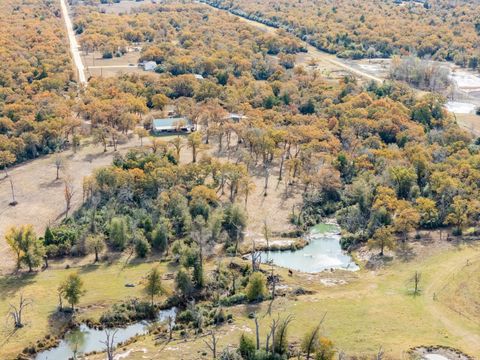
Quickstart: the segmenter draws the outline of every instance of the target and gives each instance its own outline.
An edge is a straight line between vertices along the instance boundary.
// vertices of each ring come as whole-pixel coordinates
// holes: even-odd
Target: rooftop
[[[170,129],[178,127],[180,125],[182,125],[182,127],[189,126],[191,125],[191,123],[187,118],[183,117],[176,117],[172,118],[168,118],[154,119],[152,121],[152,128],[155,130]]]

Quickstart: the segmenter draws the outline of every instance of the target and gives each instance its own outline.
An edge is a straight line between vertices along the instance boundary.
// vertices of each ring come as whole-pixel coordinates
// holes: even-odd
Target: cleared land
[[[85,71],[88,77],[93,76],[114,77],[126,73],[137,73],[142,74],[146,73],[143,68],[138,66],[138,62],[140,55],[140,51],[133,50],[120,57],[114,57],[110,59],[103,59],[101,53],[97,52],[89,53],[88,55],[82,52],[82,58],[85,65]]]
[[[2,260],[0,267],[0,272],[4,273],[10,271],[15,262],[5,241],[4,236],[9,227],[15,225],[32,224],[38,233],[42,234],[47,225],[61,220],[66,209],[64,194],[64,180],[67,175],[71,177],[74,186],[73,209],[77,208],[82,202],[82,182],[84,177],[91,174],[94,169],[111,164],[114,153],[111,149],[104,154],[102,147],[87,145],[74,154],[71,150],[61,154],[66,158],[66,167],[59,180],[56,180],[56,169],[53,163],[53,156],[48,156],[25,163],[10,169],[9,174],[13,182],[18,205],[13,207],[8,205],[12,198],[9,179],[2,177],[0,181],[0,253]],[[119,152],[124,152],[128,148],[139,145],[139,141],[135,139],[128,143],[120,146]]]
[[[246,316],[255,311],[261,318],[261,332],[262,342],[272,317],[291,315],[295,318],[289,333],[293,342],[300,340],[303,333],[318,322],[326,311],[327,315],[322,332],[334,341],[338,350],[346,351],[348,355],[373,354],[382,346],[388,356],[397,359],[402,358],[409,347],[420,345],[449,345],[460,349],[476,357],[480,356],[480,337],[477,320],[480,315],[478,306],[472,307],[480,290],[480,284],[469,277],[480,269],[480,247],[477,243],[457,245],[438,240],[412,244],[412,252],[416,255],[408,261],[397,258],[388,266],[376,271],[362,270],[358,273],[342,272],[325,272],[315,275],[299,274],[289,277],[286,269],[278,269],[282,280],[281,285],[291,290],[300,287],[316,292],[310,295],[278,297],[273,304],[271,316],[267,315],[268,303],[257,305],[244,305],[225,309],[234,315],[235,323],[222,326],[217,329],[220,340],[220,348],[236,344],[241,333],[254,333],[253,321]],[[21,293],[34,299],[32,307],[26,313],[27,326],[14,333],[5,325],[2,330],[3,336],[9,340],[0,345],[0,357],[10,357],[29,343],[58,328],[52,316],[58,301],[54,290],[58,284],[71,270],[50,270],[27,276],[0,279],[0,313],[6,313],[9,301]],[[143,277],[151,267],[158,264],[134,263],[125,266],[125,258],[111,264],[91,265],[73,269],[80,271],[88,291],[80,305],[80,318],[96,318],[112,303],[133,296],[143,296],[142,287],[126,288],[125,283],[141,285]],[[157,358],[161,356],[165,359],[187,359],[210,358],[202,337],[191,334],[185,341],[176,334],[174,340],[168,344],[157,345],[150,335],[127,347],[133,349],[128,358],[132,359]],[[422,272],[421,294],[416,297],[412,295],[409,281],[414,271]],[[165,263],[160,263],[160,270],[165,273],[172,272],[174,268]],[[325,286],[333,281],[346,281],[345,285]],[[463,289],[468,282],[468,292],[460,292],[454,289]],[[103,359],[104,355],[95,355],[90,359]],[[208,266],[210,270],[215,265],[213,259]],[[171,281],[165,281],[167,288],[171,289]],[[449,304],[453,304],[457,307],[452,310]]]

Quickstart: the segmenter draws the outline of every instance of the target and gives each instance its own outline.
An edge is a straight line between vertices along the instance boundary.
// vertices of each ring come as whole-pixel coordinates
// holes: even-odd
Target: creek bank
[[[342,250],[340,243],[341,236],[339,226],[332,220],[330,221],[313,226],[305,237],[305,245],[300,249],[288,249],[281,251],[276,251],[270,247],[268,250],[260,251],[261,262],[266,263],[272,263],[278,266],[305,273],[318,273],[325,270],[337,269],[351,271],[359,270],[359,266],[356,264],[351,255]]]
[[[107,328],[111,333],[115,332],[115,337],[113,342],[116,347],[123,346],[132,342],[139,336],[148,334],[152,324],[165,322],[170,318],[176,318],[177,307],[172,308],[158,311],[154,320],[143,320],[131,323],[128,325],[112,327],[105,327],[105,325],[93,322],[88,320],[80,324],[73,323],[69,330],[64,333],[61,339],[55,339],[55,342],[52,341],[49,348],[44,347],[41,351],[25,354],[18,359],[33,359],[37,360],[58,359],[67,359],[75,356],[79,354],[92,354],[105,351],[106,332]]]
[[[474,358],[464,353],[457,349],[451,347],[438,345],[439,346],[420,346],[413,348],[408,351],[408,354],[416,358],[420,355],[423,359],[430,360],[474,360]]]

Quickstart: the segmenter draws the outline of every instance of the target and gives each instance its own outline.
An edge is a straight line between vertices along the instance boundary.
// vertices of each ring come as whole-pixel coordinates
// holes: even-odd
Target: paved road
[[[79,82],[83,85],[87,85],[87,80],[85,74],[85,68],[82,61],[80,54],[79,46],[74,33],[73,28],[72,22],[69,14],[67,5],[65,0],[60,0],[61,9],[67,30],[71,53],[73,58],[74,64],[76,68]]]

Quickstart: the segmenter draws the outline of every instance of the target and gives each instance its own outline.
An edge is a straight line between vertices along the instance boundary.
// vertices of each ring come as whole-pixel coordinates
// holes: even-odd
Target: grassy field
[[[356,273],[338,271],[318,274],[295,274],[290,278],[285,269],[279,269],[283,284],[292,289],[299,287],[315,291],[312,295],[279,297],[273,304],[271,315],[266,315],[268,304],[237,306],[226,311],[234,313],[234,323],[219,328],[220,348],[237,343],[237,339],[242,332],[253,333],[253,320],[247,318],[249,313],[257,312],[261,318],[261,333],[263,342],[272,316],[292,314],[295,319],[290,328],[291,341],[298,342],[307,329],[314,326],[326,312],[326,318],[323,328],[323,333],[334,341],[338,350],[342,350],[349,355],[374,354],[381,346],[390,358],[401,359],[410,347],[421,345],[446,345],[455,347],[476,357],[480,356],[480,332],[477,321],[479,315],[478,296],[480,289],[477,273],[480,267],[480,246],[476,244],[455,246],[443,244],[414,245],[416,256],[408,261],[395,260],[389,266],[377,271],[362,270]],[[55,322],[49,322],[57,304],[56,289],[60,281],[71,271],[80,271],[88,291],[81,303],[79,318],[96,318],[112,303],[133,296],[143,296],[141,286],[126,288],[125,283],[141,284],[143,277],[154,264],[125,264],[123,260],[112,265],[86,266],[78,269],[45,271],[35,275],[0,279],[0,314],[6,314],[9,302],[21,293],[33,299],[34,303],[25,314],[27,326],[12,334],[11,327],[3,326],[0,347],[0,358],[9,358],[32,342],[55,330]],[[202,338],[177,339],[168,344],[159,346],[149,335],[128,347],[130,359],[155,358],[161,353],[164,359],[186,359],[209,358],[205,354],[208,350]],[[421,293],[418,297],[411,294],[409,280],[415,270],[422,272]],[[344,285],[324,286],[321,280],[342,280]],[[162,272],[171,272],[167,264],[163,263],[159,266]],[[171,283],[166,282],[167,288],[171,288]],[[99,355],[91,359],[102,359]]]
[[[144,297],[142,283],[145,276],[152,267],[158,266],[162,273],[170,272],[168,265],[164,263],[131,263],[127,265],[122,260],[113,264],[89,265],[76,268],[61,270],[44,271],[34,275],[25,275],[18,277],[0,277],[0,314],[5,317],[8,312],[9,303],[17,303],[20,294],[27,298],[32,300],[32,305],[27,308],[24,315],[26,326],[16,332],[12,332],[12,322],[2,322],[0,329],[0,358],[4,359],[12,357],[30,343],[42,338],[47,334],[56,335],[60,329],[59,322],[55,321],[53,315],[58,304],[57,289],[59,285],[69,273],[78,272],[82,278],[87,291],[81,302],[79,309],[79,319],[91,318],[96,319],[114,302],[131,297]],[[134,283],[135,287],[125,287],[125,283]],[[164,285],[168,289],[172,286],[167,280]]]

